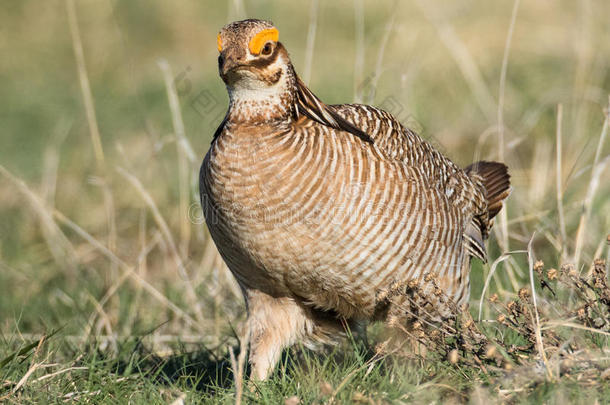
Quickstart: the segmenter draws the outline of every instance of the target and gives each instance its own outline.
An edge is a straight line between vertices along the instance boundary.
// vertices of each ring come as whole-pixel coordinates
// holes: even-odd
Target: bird
[[[511,187],[506,164],[482,160],[463,169],[386,111],[363,104],[325,104],[299,78],[273,22],[248,18],[223,26],[217,37],[219,75],[228,90],[228,108],[201,166],[199,178],[201,205],[212,240],[243,292],[247,311],[246,328],[249,334],[250,378],[260,381],[269,378],[284,349],[298,342],[313,348],[338,342],[349,328],[387,320],[388,308],[383,292],[397,283],[411,283],[429,292],[426,282],[433,278],[443,293],[455,305],[468,305],[471,260],[487,260],[485,241]]]

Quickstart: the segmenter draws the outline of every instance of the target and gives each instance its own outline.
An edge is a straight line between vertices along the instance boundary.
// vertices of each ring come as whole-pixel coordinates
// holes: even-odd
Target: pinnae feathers
[[[296,76],[296,89],[297,93],[296,100],[298,112],[322,124],[332,128],[348,132],[368,143],[373,143],[373,139],[370,136],[342,117],[331,107],[322,102],[318,97],[314,95],[298,76]]]

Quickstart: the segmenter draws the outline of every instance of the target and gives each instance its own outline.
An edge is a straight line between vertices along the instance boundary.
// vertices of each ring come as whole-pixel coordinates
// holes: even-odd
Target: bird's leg
[[[266,379],[273,370],[280,357],[282,350],[291,345],[299,338],[307,334],[313,327],[304,310],[293,299],[286,297],[275,298],[257,290],[248,290],[245,295],[248,302],[248,321],[251,335],[249,360],[251,365],[251,379],[262,380]]]

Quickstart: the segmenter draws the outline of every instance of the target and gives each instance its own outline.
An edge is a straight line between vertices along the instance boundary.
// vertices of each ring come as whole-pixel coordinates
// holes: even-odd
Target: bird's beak
[[[231,49],[226,49],[221,52],[218,59],[219,67],[219,73],[224,80],[230,72],[243,64],[243,60],[244,58],[231,51]]]

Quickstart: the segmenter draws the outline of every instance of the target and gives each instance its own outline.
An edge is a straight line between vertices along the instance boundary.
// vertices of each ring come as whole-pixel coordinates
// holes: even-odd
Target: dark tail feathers
[[[509,195],[511,190],[510,183],[510,176],[506,165],[498,162],[480,161],[472,164],[465,168],[466,174],[475,174],[482,178],[482,182],[486,190],[486,197],[488,205],[488,210],[489,220],[495,217],[501,209],[503,205],[503,200]]]

